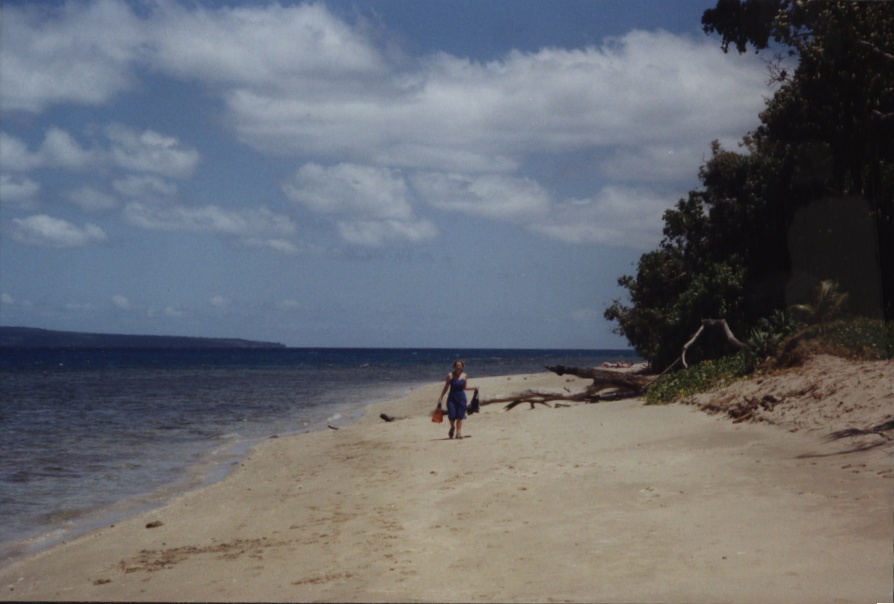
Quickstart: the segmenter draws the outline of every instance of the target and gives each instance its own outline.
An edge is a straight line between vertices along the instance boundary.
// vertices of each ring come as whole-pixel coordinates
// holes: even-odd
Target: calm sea
[[[0,519],[0,565],[20,556],[157,505],[176,494],[218,480],[253,444],[273,436],[316,430],[353,421],[369,403],[403,396],[411,387],[441,381],[456,357],[464,358],[470,378],[544,371],[544,364],[595,366],[605,361],[638,360],[631,351],[529,350],[340,349],[204,350],[0,349]]]

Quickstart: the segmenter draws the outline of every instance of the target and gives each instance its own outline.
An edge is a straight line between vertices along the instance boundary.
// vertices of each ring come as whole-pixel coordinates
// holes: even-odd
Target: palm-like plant
[[[812,303],[794,305],[789,308],[790,312],[808,324],[819,324],[822,330],[827,323],[841,314],[845,309],[848,299],[848,293],[840,291],[839,284],[833,280],[823,280],[817,286]]]
[[[776,355],[785,339],[797,330],[797,323],[781,310],[775,310],[770,317],[760,319],[751,331],[750,336],[746,344],[745,357],[748,365],[752,370],[768,358]]]

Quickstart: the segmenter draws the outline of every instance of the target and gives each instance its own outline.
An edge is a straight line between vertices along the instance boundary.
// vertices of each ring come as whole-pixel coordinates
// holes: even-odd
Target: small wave
[[[219,434],[215,434],[210,436],[210,440],[236,440],[242,437],[238,432],[229,432],[231,433]]]
[[[40,515],[37,519],[40,523],[50,525],[69,524],[87,514],[91,510],[72,508],[62,508]]]
[[[4,480],[13,483],[26,483],[31,481],[33,477],[31,473],[25,470],[19,470],[8,475]]]

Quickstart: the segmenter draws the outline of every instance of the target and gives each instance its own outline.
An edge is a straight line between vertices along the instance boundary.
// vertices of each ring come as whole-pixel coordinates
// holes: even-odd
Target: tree
[[[852,295],[853,310],[867,315],[877,310],[888,320],[894,319],[894,4],[886,2],[827,2],[796,0],[757,1],[719,0],[716,7],[705,12],[702,21],[706,33],[720,33],[725,52],[732,43],[741,54],[750,46],[756,51],[766,50],[774,41],[800,60],[792,78],[782,77],[783,84],[768,104],[756,135],[792,157],[791,190],[799,204],[825,197],[852,199],[855,213],[863,210],[858,201],[865,200],[874,229],[881,300],[869,299],[871,295]],[[821,275],[839,281],[847,292],[867,289],[854,281],[853,274]]]
[[[742,139],[741,151],[729,151],[713,143],[711,157],[698,171],[702,186],[665,213],[663,237],[658,249],[642,256],[635,276],[623,275],[618,283],[629,291],[629,305],[616,299],[604,314],[643,356],[659,366],[673,359],[703,318],[725,319],[736,333],[747,333],[760,319],[797,301],[792,283],[833,279],[850,295],[850,309],[857,313],[894,319],[894,115],[894,2],[821,2],[806,0],[718,0],[716,7],[703,13],[704,32],[720,34],[722,50],[786,52],[799,60],[793,74],[774,62],[771,75],[779,86],[761,114],[761,125]],[[793,227],[816,230],[808,236],[795,237]],[[791,254],[790,245],[810,246],[806,253]]]
[[[692,192],[664,214],[664,236],[658,249],[643,255],[638,263],[636,276],[624,275],[617,282],[628,290],[631,304],[626,305],[617,300],[606,310],[605,317],[618,323],[617,331],[631,342],[639,354],[656,366],[665,367],[680,355],[680,348],[705,318],[716,317],[727,319],[735,331],[748,324],[746,292],[748,274],[746,268],[756,250],[766,249],[757,242],[742,246],[739,229],[745,220],[750,225],[760,213],[749,200],[761,198],[750,194],[746,185],[752,156],[725,151],[716,142],[712,147],[713,155],[699,173],[705,189]],[[712,353],[711,346],[702,343],[702,353]],[[689,358],[698,359],[700,351],[694,351]]]

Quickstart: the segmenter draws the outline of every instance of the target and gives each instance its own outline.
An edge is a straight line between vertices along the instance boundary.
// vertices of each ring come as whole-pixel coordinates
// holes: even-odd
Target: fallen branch
[[[615,389],[615,394],[611,398],[621,398],[640,395],[645,387],[652,381],[651,377],[636,374],[589,367],[567,367],[563,365],[545,367],[558,375],[573,375],[594,381],[582,392],[572,393],[566,386],[565,393],[545,393],[528,390],[523,393],[481,401],[481,405],[508,403],[502,410],[510,410],[522,403],[530,403],[532,410],[537,403],[550,407],[549,402],[553,402],[556,408],[570,406],[561,402],[593,403],[609,399],[601,393],[607,389]]]
[[[634,373],[627,373],[591,367],[566,367],[562,365],[545,367],[560,376],[568,374],[594,381],[588,388],[585,393],[587,399],[598,399],[598,395],[601,391],[611,388],[629,392],[635,395],[639,395],[647,385],[653,381],[652,377]]]
[[[755,420],[760,409],[770,412],[774,410],[776,406],[785,402],[770,394],[768,394],[759,399],[755,397],[746,397],[741,401],[735,404],[719,404],[711,402],[700,405],[700,409],[709,413],[724,413],[729,417],[734,420],[733,423],[740,423],[751,420]]]
[[[542,400],[522,400],[518,399],[514,400],[503,408],[503,411],[507,411],[512,409],[518,405],[526,402],[530,404],[530,408],[533,409],[535,408],[535,404],[540,404],[544,405],[549,408],[551,408],[549,404]]]
[[[500,397],[481,401],[480,406],[504,403],[510,403],[504,407],[504,410],[509,410],[521,403],[527,402],[531,404],[532,408],[534,404],[541,404],[550,407],[547,401],[565,400],[574,401],[581,401],[580,394],[574,394],[568,395],[560,394],[542,393],[529,390],[519,394],[515,394],[505,397]]]

